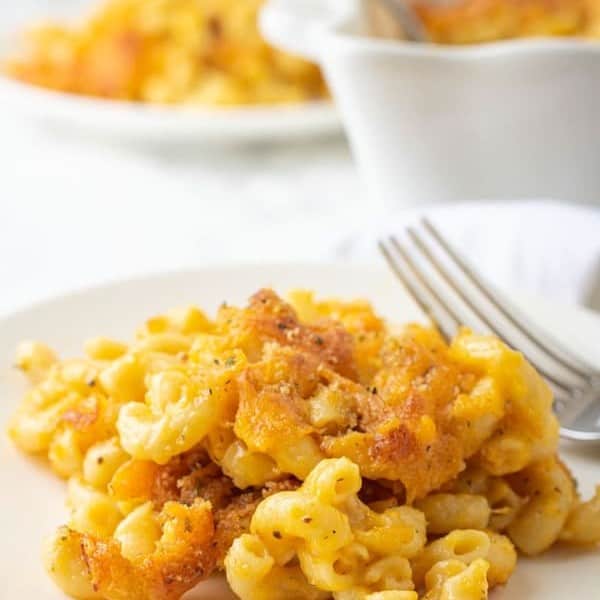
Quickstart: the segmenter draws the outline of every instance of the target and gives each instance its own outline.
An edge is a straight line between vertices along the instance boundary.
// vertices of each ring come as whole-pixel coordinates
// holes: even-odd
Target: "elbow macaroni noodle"
[[[517,552],[535,556],[557,541],[588,546],[600,543],[600,487],[590,500],[579,498],[572,476],[556,456],[558,425],[552,414],[550,389],[524,359],[495,338],[463,330],[448,345],[431,329],[413,325],[393,334],[364,302],[316,301],[310,292],[294,293],[290,305],[266,289],[255,295],[246,309],[223,305],[214,321],[192,306],[149,319],[129,344],[99,336],[85,343],[85,358],[62,360],[47,346],[33,341],[19,346],[16,362],[33,383],[9,424],[9,435],[24,452],[48,457],[51,468],[67,481],[70,520],[45,544],[45,564],[53,579],[71,597],[116,600],[174,600],[216,570],[224,568],[232,588],[243,600],[313,599],[362,600],[483,600],[492,587],[505,584],[516,567]]]
[[[243,598],[254,598],[252,590],[261,587],[265,578],[270,578],[274,567],[283,578],[287,570],[300,568],[308,585],[333,594],[334,598],[367,598],[370,594],[389,591],[411,591],[413,587],[410,559],[416,557],[424,547],[426,539],[426,525],[424,515],[412,507],[394,507],[377,514],[357,498],[362,483],[358,467],[346,458],[322,460],[309,475],[299,490],[276,494],[263,501],[258,507],[251,521],[250,532],[233,545],[225,560],[228,579],[233,590]],[[242,572],[249,554],[264,566],[258,571],[251,572],[252,582]]]
[[[259,505],[252,519],[249,533],[236,540],[224,561],[231,588],[243,599],[279,597],[268,592],[275,578],[285,578],[288,569],[297,576],[298,565],[308,585],[330,593],[338,600],[377,598],[377,594],[410,598],[415,586],[427,590],[427,600],[444,599],[478,600],[487,596],[488,586],[506,582],[516,565],[516,551],[506,536],[480,530],[456,530],[426,546],[426,517],[420,510],[405,506],[385,509],[382,513],[376,513],[357,498],[362,483],[357,466],[345,458],[324,460],[314,469],[297,491],[279,493],[268,498]],[[256,590],[265,590],[256,597]],[[258,569],[251,565],[261,563]]]
[[[432,534],[444,534],[456,529],[485,529],[488,525],[491,513],[488,501],[484,496],[464,494],[431,494],[414,505],[425,514],[428,532]]]

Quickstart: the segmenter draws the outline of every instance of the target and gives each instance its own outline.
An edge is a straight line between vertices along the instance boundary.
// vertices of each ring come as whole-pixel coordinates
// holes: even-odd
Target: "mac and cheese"
[[[435,43],[448,44],[474,44],[514,38],[563,37],[597,38],[600,33],[600,14],[597,0],[457,0],[451,2],[435,3],[417,0],[414,7],[430,40]],[[403,32],[388,13],[384,2],[380,0],[368,0],[369,9],[368,14],[374,33],[387,37],[403,37]]]
[[[318,67],[270,47],[260,36],[257,25],[258,12],[264,0],[106,0],[87,21],[70,25],[44,24],[29,31],[24,52],[6,65],[7,74],[25,82],[65,92],[115,99],[164,104],[197,105],[233,105],[301,102],[326,97],[327,92]]]
[[[506,583],[516,565],[517,550],[534,556],[558,541],[590,546],[600,542],[600,491],[589,501],[578,496],[572,476],[557,457],[558,425],[553,415],[551,390],[523,357],[492,336],[483,336],[464,329],[448,344],[434,329],[416,325],[392,329],[364,302],[317,301],[310,292],[295,292],[287,303],[270,290],[261,290],[242,308],[223,304],[213,320],[193,306],[148,319],[129,343],[97,336],[85,344],[85,358],[63,360],[42,343],[30,342],[19,347],[17,362],[33,382],[10,423],[9,433],[20,450],[47,458],[55,472],[68,480],[69,522],[50,539],[45,548],[45,564],[59,587],[76,598],[174,600],[210,574],[224,569],[235,592],[243,599],[430,600],[484,600],[488,589]]]

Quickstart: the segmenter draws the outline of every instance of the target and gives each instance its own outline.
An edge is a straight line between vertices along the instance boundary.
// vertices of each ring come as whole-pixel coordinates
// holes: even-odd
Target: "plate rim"
[[[105,279],[91,284],[75,285],[62,291],[45,296],[0,313],[0,327],[14,318],[22,318],[31,312],[42,309],[68,299],[73,300],[90,294],[128,285],[142,284],[158,279],[189,277],[196,277],[202,274],[226,271],[237,271],[249,269],[263,269],[267,271],[312,270],[332,271],[337,270],[360,270],[394,278],[393,274],[383,265],[367,262],[354,262],[329,260],[316,262],[299,260],[297,261],[276,261],[268,262],[260,261],[210,262],[194,267],[165,269]],[[570,317],[589,319],[600,328],[600,313],[584,306],[553,301],[514,290],[509,290],[510,296],[534,306],[537,305],[553,311],[567,311]],[[397,285],[402,289],[402,284],[398,280]],[[365,299],[371,300],[366,292]],[[411,296],[405,291],[407,298]]]
[[[66,101],[96,107],[104,107],[108,106],[139,113],[152,114],[164,116],[178,116],[185,115],[197,116],[234,115],[239,114],[245,116],[249,115],[300,112],[307,108],[334,108],[334,103],[332,99],[318,99],[293,102],[286,102],[267,104],[226,105],[180,104],[163,104],[122,99],[114,99],[73,93],[40,86],[14,78],[5,72],[0,70],[0,81],[2,85],[17,90],[26,90],[40,96],[48,96]]]
[[[105,279],[91,284],[75,285],[62,291],[48,295],[4,312],[0,312],[0,326],[14,318],[20,318],[33,311],[46,308],[47,305],[56,304],[66,299],[74,299],[111,288],[135,284],[141,284],[157,279],[177,278],[186,276],[195,277],[202,273],[225,271],[236,271],[248,269],[282,270],[299,269],[321,269],[325,270],[334,269],[366,269],[372,271],[378,271],[383,274],[387,271],[386,267],[364,263],[354,263],[342,261],[326,261],[316,262],[300,261],[278,261],[268,262],[258,261],[212,262],[194,267],[189,267],[166,269],[121,276]]]
[[[332,98],[290,103],[251,105],[241,105],[229,107],[194,105],[164,105],[122,100],[105,99],[54,90],[17,80],[0,71],[0,104],[21,117],[41,122],[56,123],[77,129],[106,134],[123,138],[140,137],[155,139],[167,134],[174,138],[208,138],[225,141],[235,139],[261,139],[295,137],[314,137],[342,133],[342,119]]]

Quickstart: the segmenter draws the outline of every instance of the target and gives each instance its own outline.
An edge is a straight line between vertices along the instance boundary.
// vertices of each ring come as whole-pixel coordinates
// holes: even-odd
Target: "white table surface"
[[[341,138],[316,141],[289,147],[278,146],[246,148],[197,148],[145,151],[130,147],[116,147],[98,140],[82,139],[2,116],[0,122],[0,312],[6,312],[40,298],[101,281],[154,271],[191,267],[208,262],[295,260],[319,260],[336,256],[332,250],[344,232],[357,229],[364,220],[372,217],[347,147]]]
[[[0,112],[0,315],[65,291],[138,274],[194,267],[205,263],[344,260],[376,260],[375,240],[385,225],[402,221],[400,215],[379,214],[377,205],[368,200],[342,136],[293,144],[239,148],[206,146],[148,149],[113,144],[43,127]],[[508,235],[503,244],[486,244],[491,247],[470,257],[501,287],[545,295],[562,302],[580,302],[579,290],[560,261],[548,270],[534,260],[515,260],[515,245]],[[14,30],[17,23],[46,12],[69,14],[75,4],[90,4],[90,0],[21,0],[0,5],[0,29]],[[578,250],[595,258],[598,249],[592,244],[584,245],[561,226],[560,215],[546,220],[547,238],[553,240],[560,229],[569,252],[559,252],[561,260]],[[509,218],[503,227],[514,230]],[[528,243],[522,250],[530,256]]]
[[[147,273],[192,268],[206,263],[319,261],[332,260],[377,261],[376,239],[387,231],[398,231],[414,211],[381,212],[366,196],[342,136],[295,144],[245,147],[175,147],[150,150],[114,144],[45,128],[0,114],[0,314],[73,289]],[[437,207],[435,214],[449,236],[498,287],[567,303],[584,302],[600,294],[600,242],[594,232],[600,218],[600,210],[541,201],[536,204]],[[594,295],[585,290],[591,283],[597,288]],[[598,310],[600,297],[589,304]]]

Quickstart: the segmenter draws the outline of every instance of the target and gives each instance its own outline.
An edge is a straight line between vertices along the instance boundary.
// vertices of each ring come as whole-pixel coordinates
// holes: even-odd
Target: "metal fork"
[[[575,355],[546,333],[531,325],[514,306],[483,281],[459,254],[427,219],[422,219],[417,227],[409,227],[403,236],[392,236],[379,242],[379,247],[389,266],[419,306],[448,341],[454,336],[461,325],[493,333],[510,346],[521,350],[529,361],[551,385],[555,394],[554,408],[561,425],[561,436],[572,440],[587,441],[600,441],[600,370]]]

